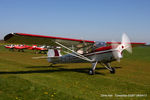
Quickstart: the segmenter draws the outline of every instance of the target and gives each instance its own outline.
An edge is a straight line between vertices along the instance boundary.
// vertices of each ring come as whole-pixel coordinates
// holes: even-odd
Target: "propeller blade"
[[[122,36],[122,42],[121,43],[123,47],[124,45],[124,49],[122,50],[126,49],[129,53],[132,53],[132,48],[130,40],[126,34],[124,33]]]
[[[118,42],[117,42],[113,40],[110,42],[113,44],[111,44],[113,51],[114,52],[112,52],[115,59],[119,62],[120,62],[120,55],[118,51],[117,50],[118,45],[119,46]]]

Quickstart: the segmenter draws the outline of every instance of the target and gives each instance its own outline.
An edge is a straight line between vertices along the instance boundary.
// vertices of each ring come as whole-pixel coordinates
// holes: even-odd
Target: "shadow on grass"
[[[48,66],[34,66],[24,67],[27,68],[54,68],[65,67],[64,65],[57,65],[53,66],[55,65],[52,65]]]
[[[67,68],[58,68],[61,66],[56,66],[59,67],[55,69],[51,68],[50,67],[51,66],[40,66],[36,67],[27,67],[30,68],[44,68],[42,67],[47,68],[49,67],[50,69],[44,70],[36,70],[22,71],[0,71],[0,74],[23,74],[38,73],[46,73],[61,72],[75,72],[84,73],[88,74],[89,72],[89,68],[69,68],[71,69]],[[96,70],[106,70],[106,68],[96,68]],[[95,74],[104,75],[106,74],[101,73],[96,71]],[[116,69],[120,68],[122,67],[113,67]]]

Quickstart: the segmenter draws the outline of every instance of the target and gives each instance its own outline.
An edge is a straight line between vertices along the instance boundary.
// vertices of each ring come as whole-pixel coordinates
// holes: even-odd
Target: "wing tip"
[[[4,42],[5,41],[9,40],[12,36],[14,36],[15,33],[11,33],[7,34],[4,38]]]

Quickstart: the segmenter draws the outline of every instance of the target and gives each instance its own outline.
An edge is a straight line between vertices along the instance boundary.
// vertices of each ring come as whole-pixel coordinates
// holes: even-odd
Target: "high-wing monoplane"
[[[47,46],[43,46],[45,45],[41,46],[33,45],[28,48],[30,50],[35,50],[36,52],[34,53],[42,53],[46,54],[47,50],[48,52]]]
[[[9,49],[9,51],[14,51],[14,45],[10,44],[12,45],[4,45],[5,48]]]
[[[116,41],[109,42],[105,42],[93,41],[78,39],[64,38],[60,37],[48,36],[39,35],[20,33],[10,33],[4,37],[4,40],[11,43],[31,44],[50,46],[47,53],[48,57],[47,58],[49,62],[53,64],[62,63],[81,63],[88,62],[92,64],[92,66],[90,70],[89,69],[89,74],[93,75],[94,73],[95,75],[95,70],[97,63],[99,63],[101,64],[109,70],[111,74],[115,73],[115,68],[111,67],[110,64],[113,61],[121,61],[119,60],[123,57],[122,54],[124,50],[126,50],[131,53],[132,53],[132,49],[131,44],[136,45],[143,45],[146,43],[134,43],[130,42],[130,41],[126,34],[123,34],[122,37],[122,41],[120,42],[114,42]],[[65,55],[61,55],[61,52],[59,48],[56,47],[61,47],[64,52],[66,53]]]
[[[12,45],[5,45],[5,48],[7,48],[11,51],[18,50],[19,53],[21,51],[24,52],[24,49],[27,49],[31,46],[25,45],[16,45],[10,44]]]

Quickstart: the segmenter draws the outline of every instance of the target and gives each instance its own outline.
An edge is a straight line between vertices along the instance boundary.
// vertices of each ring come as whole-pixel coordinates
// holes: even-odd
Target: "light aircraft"
[[[4,37],[4,40],[11,43],[15,43],[30,44],[44,45],[51,46],[48,50],[47,56],[48,62],[53,63],[51,64],[64,63],[81,63],[88,62],[92,64],[92,66],[89,72],[90,75],[94,75],[95,74],[95,70],[97,63],[100,63],[110,71],[110,73],[114,74],[115,72],[115,68],[111,67],[110,64],[113,61],[121,61],[119,60],[123,57],[122,54],[124,50],[126,50],[131,53],[132,53],[132,49],[131,44],[135,45],[143,45],[146,43],[131,43],[129,39],[126,34],[123,34],[122,37],[122,41],[120,42],[113,42],[115,41],[109,42],[105,42],[93,41],[78,39],[64,38],[60,37],[48,36],[39,35],[20,33],[10,33]],[[65,55],[61,55],[60,51],[61,50],[55,47],[59,47],[58,46],[62,48],[66,54]],[[44,57],[36,57],[39,58],[46,58]]]
[[[33,45],[31,46],[27,49],[32,50],[36,50],[36,53],[44,53],[45,55],[48,50],[46,46],[41,46]],[[39,51],[40,52],[38,52],[38,51]]]
[[[46,53],[48,50],[46,46],[38,46],[34,49],[37,51],[36,53],[42,53],[46,54]],[[39,51],[40,52],[38,52],[38,51]]]
[[[19,53],[20,51],[24,52],[24,49],[27,49],[31,46],[25,45],[14,45],[14,49],[18,50]]]
[[[24,49],[27,49],[31,46],[25,45],[16,45],[10,44],[12,45],[5,45],[5,48],[7,48],[11,51],[18,50],[19,53],[21,51],[24,52]]]
[[[19,44],[20,45],[16,45],[10,44],[12,45],[5,45],[5,48],[7,48],[11,51],[18,50],[19,53],[20,51],[24,52],[24,49],[35,50],[36,50],[36,53],[43,53],[45,54],[47,50],[48,51],[46,46],[41,46],[33,45],[31,46]],[[38,52],[38,51],[39,51],[40,52]]]
[[[33,45],[28,48],[30,50],[35,50],[37,46],[38,45]]]
[[[14,51],[14,45],[10,44],[12,45],[4,45],[5,48],[9,49],[9,51]]]

